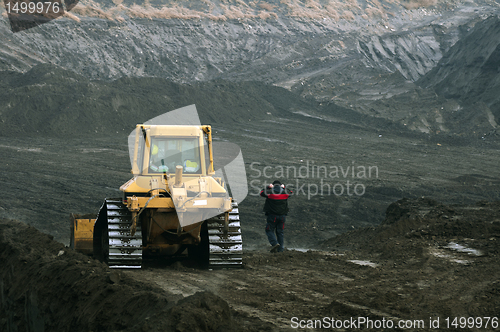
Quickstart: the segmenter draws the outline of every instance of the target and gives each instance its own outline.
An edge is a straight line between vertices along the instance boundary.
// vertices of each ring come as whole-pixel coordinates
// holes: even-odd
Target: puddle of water
[[[313,251],[312,249],[302,248],[289,248],[287,249],[296,251],[303,252]]]
[[[42,148],[32,148],[20,147],[5,145],[0,145],[0,148],[5,148],[17,150],[19,153],[19,151],[34,152],[42,152]]]
[[[286,143],[287,145],[287,142],[282,140],[275,139],[259,136],[244,134],[243,133],[242,137],[246,137],[255,139],[259,140],[263,140],[267,142],[282,143]]]
[[[359,265],[372,267],[374,268],[378,266],[378,264],[369,261],[363,260],[348,260],[348,261]]]
[[[81,153],[96,153],[103,152],[111,150],[112,149],[106,148],[82,148],[81,151]]]
[[[297,111],[292,113],[296,114],[311,118],[329,122],[341,123],[344,122],[334,118],[329,118],[312,115],[302,111]]]
[[[309,252],[309,251],[317,253],[328,256],[343,256],[346,254],[340,253],[326,251],[323,251],[314,249],[302,248],[295,248],[287,247],[288,250],[303,252]]]
[[[440,250],[434,250],[430,253],[434,256],[439,258],[446,259],[446,260],[460,264],[466,265],[471,263],[470,261],[461,259],[458,259],[451,255],[444,253]]]
[[[481,256],[482,254],[482,252],[480,250],[469,248],[465,246],[458,244],[454,242],[450,242],[445,248],[450,249],[455,251],[470,254],[468,255]]]

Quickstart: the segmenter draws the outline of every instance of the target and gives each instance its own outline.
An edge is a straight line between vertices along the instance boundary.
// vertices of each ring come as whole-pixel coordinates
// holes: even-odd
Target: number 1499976
[[[488,329],[498,329],[499,325],[498,317],[457,317],[451,318],[449,317],[445,319],[446,324],[446,328],[451,329],[455,328],[456,329],[472,328],[479,329],[483,328]]]
[[[5,1],[5,7],[8,14],[43,14],[54,13],[56,14],[60,12],[62,4],[58,2],[47,1],[43,2],[43,1],[36,2],[28,1]]]

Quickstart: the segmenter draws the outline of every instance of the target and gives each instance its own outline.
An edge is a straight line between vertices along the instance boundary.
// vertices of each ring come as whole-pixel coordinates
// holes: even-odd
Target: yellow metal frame
[[[140,138],[145,136],[145,148],[143,152],[142,169],[142,175],[156,175],[148,173],[148,163],[150,156],[150,147],[151,137],[157,136],[166,137],[199,137],[200,157],[202,176],[211,175],[215,174],[213,161],[212,140],[212,135],[211,126],[207,125],[201,126],[182,126],[169,126],[151,125],[146,125],[140,124],[136,126],[135,139],[134,155],[133,159],[132,172],[135,176],[141,174],[138,163],[141,162],[138,155]],[[206,165],[206,159],[204,145],[208,145],[209,161],[209,165]]]
[[[148,208],[170,208],[175,209],[175,205],[170,197],[156,197],[152,199],[149,197],[136,197],[133,199],[136,199],[138,204],[139,209],[140,208],[144,207],[146,203],[150,200],[148,204]],[[132,197],[128,196],[130,197],[127,197],[127,206],[132,212]]]
[[[72,247],[76,250],[80,252],[88,254],[92,254],[93,250],[93,234],[94,226],[96,219],[92,219],[80,218],[80,216],[72,214],[71,216],[72,224]]]

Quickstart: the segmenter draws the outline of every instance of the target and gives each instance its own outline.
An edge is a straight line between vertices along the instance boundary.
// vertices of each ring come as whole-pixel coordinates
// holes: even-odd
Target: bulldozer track
[[[137,229],[133,237],[130,233],[130,226],[132,223],[132,214],[120,199],[106,199],[99,213],[97,222],[102,230],[102,234],[97,238],[97,242],[101,243],[98,250],[101,257],[108,264],[110,268],[142,268],[142,263],[143,245],[141,223],[137,223]],[[235,268],[242,267],[242,240],[238,204],[233,201],[232,209],[229,213],[229,222],[227,232],[224,229],[224,214],[219,215],[207,220],[208,256],[208,268]]]
[[[130,233],[130,226],[132,222],[132,217],[131,213],[123,203],[121,199],[106,199],[104,205],[106,209],[107,223],[107,250],[104,248],[105,258],[110,268],[141,268],[142,262],[142,237],[141,224],[138,222],[136,232],[133,236]],[[106,243],[102,243],[104,247]]]
[[[233,268],[242,267],[242,240],[238,204],[233,201],[232,205],[232,209],[229,213],[229,225],[227,233],[226,235],[224,231],[224,213],[213,218],[207,220],[209,247],[209,268]]]

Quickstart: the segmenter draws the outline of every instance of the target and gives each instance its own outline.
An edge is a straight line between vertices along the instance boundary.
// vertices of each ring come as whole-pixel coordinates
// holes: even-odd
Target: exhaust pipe
[[[177,165],[176,167],[175,176],[175,181],[174,185],[177,187],[180,187],[182,184],[182,177],[183,167],[181,165]]]

